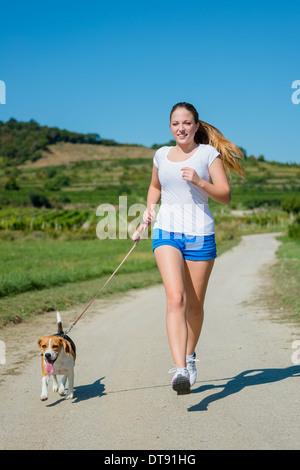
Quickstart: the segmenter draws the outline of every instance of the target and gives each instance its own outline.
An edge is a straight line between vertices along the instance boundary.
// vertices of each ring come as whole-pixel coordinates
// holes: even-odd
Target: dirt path
[[[198,378],[191,395],[178,396],[171,390],[168,370],[173,367],[165,330],[165,298],[162,285],[127,294],[125,298],[112,302],[98,300],[71,332],[78,349],[75,379],[75,399],[68,401],[49,390],[49,401],[41,402],[40,358],[36,345],[39,336],[55,332],[55,314],[48,314],[33,324],[6,329],[7,365],[0,365],[1,380],[0,389],[0,449],[144,449],[148,450],[245,449],[297,449],[299,445],[300,392],[300,367],[292,363],[292,342],[300,338],[300,332],[289,325],[272,322],[269,313],[260,299],[263,286],[267,286],[267,269],[275,258],[274,254],[278,245],[274,233],[244,237],[241,244],[217,259],[207,293],[205,325],[197,353],[201,361],[198,365]],[[66,327],[75,316],[74,312],[61,312]]]

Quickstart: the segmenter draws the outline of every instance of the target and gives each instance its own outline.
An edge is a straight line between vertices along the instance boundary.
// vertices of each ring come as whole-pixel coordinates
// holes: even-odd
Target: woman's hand
[[[156,214],[154,210],[152,209],[146,209],[143,214],[143,221],[148,224],[150,224],[156,218]]]
[[[231,200],[231,193],[230,188],[224,167],[221,158],[217,157],[212,163],[209,168],[209,173],[212,183],[208,182],[200,177],[194,169],[187,167],[182,168],[182,178],[194,184],[209,197],[215,201],[224,204],[229,204]]]
[[[194,169],[187,167],[183,167],[185,168],[181,168],[182,174],[182,178],[185,180],[190,182],[199,187],[201,182],[201,179],[197,173]]]

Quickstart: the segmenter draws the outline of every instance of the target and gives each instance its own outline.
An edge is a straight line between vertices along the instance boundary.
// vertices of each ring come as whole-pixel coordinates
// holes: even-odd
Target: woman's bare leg
[[[201,261],[195,261],[185,260],[184,266],[185,268],[185,285],[187,301],[186,307],[187,327],[188,332],[187,349],[186,353],[191,356],[194,352],[199,339],[202,327],[204,314],[203,306],[207,287],[209,279],[214,263],[214,259]]]
[[[166,294],[167,304],[166,326],[170,347],[174,362],[177,367],[186,367],[186,361],[187,335],[188,335],[186,317],[186,304],[184,262],[181,252],[175,247],[168,245],[161,245],[154,250],[156,261],[161,274]]]
[[[166,321],[167,331],[170,347],[174,362],[177,367],[186,367],[186,354],[193,355],[200,336],[203,322],[203,306],[207,287],[209,279],[214,263],[214,259],[202,261],[196,261],[184,260],[180,251],[173,246],[165,245],[157,247],[154,251],[158,267],[160,271],[165,289],[167,301],[167,312]]]

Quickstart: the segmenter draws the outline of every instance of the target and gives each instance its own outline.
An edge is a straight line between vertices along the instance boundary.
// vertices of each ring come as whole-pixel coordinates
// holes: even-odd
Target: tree
[[[296,214],[300,213],[300,196],[293,196],[286,198],[282,203],[282,209],[287,212]]]

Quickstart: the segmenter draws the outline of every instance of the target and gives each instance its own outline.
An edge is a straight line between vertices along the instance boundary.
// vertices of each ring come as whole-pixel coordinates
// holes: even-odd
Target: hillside
[[[120,144],[115,141],[102,139],[99,134],[86,134],[72,132],[55,127],[41,126],[35,121],[19,122],[12,118],[5,123],[0,120],[0,205],[78,208],[91,209],[103,202],[118,204],[118,196],[125,193],[134,202],[145,201],[147,188],[150,180],[154,152],[158,145],[153,145],[152,149],[143,146]],[[247,177],[243,180],[234,176],[231,180],[233,198],[231,208],[246,209],[265,206],[280,207],[284,198],[299,194],[300,166],[264,161],[263,155],[257,158],[251,156],[245,158],[244,165]],[[242,149],[246,157],[246,149]]]
[[[41,158],[34,162],[28,161],[23,165],[23,169],[30,168],[42,168],[52,166],[68,165],[74,162],[101,161],[109,160],[112,161],[116,159],[148,158],[152,158],[154,154],[153,150],[149,148],[140,146],[121,145],[113,146],[101,145],[97,146],[89,144],[63,143],[57,143],[57,144],[49,146],[47,151],[43,151]]]
[[[43,195],[46,207],[94,209],[103,202],[118,204],[118,196],[122,194],[127,195],[132,203],[145,201],[147,188],[149,184],[155,150],[149,148],[136,146],[112,146],[59,142],[42,151],[41,158],[18,166],[0,167],[0,205],[27,206],[36,205],[32,201],[32,196],[36,194]],[[244,161],[246,176],[244,180],[235,176],[231,177],[232,196],[231,209],[251,209],[264,206],[280,207],[283,200],[287,197],[299,194],[300,185],[299,181],[300,171],[300,166],[268,162],[251,157]]]
[[[102,142],[99,134],[91,133],[87,134],[71,132],[64,129],[63,130],[56,127],[42,126],[32,119],[28,122],[22,122],[12,118],[5,122],[0,121],[0,161],[2,166],[19,165],[29,160],[34,161],[38,160],[41,156],[43,150],[47,150],[48,146],[60,142],[85,143],[98,145]]]

